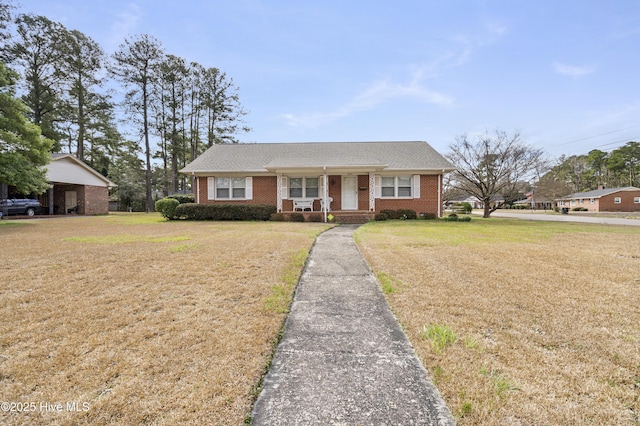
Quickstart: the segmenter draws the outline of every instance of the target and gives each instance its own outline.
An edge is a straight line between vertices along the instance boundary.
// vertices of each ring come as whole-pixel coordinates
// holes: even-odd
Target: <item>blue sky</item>
[[[636,0],[467,0],[398,0],[394,1],[354,0],[293,1],[289,0],[170,1],[154,0],[22,0],[17,11],[39,14],[89,35],[111,54],[126,37],[146,33],[158,38],[167,52],[226,72],[240,89],[241,103],[250,113],[247,120],[253,131],[240,137],[243,142],[266,142],[426,140],[443,154],[459,134],[473,135],[498,128],[509,132],[520,130],[526,143],[545,150],[551,157],[587,153],[592,149],[611,150],[631,140],[640,140],[640,2]]]

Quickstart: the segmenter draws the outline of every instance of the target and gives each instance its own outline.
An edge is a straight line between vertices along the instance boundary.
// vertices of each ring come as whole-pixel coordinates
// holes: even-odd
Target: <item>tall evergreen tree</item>
[[[56,126],[60,119],[58,112],[60,100],[60,76],[57,71],[57,67],[61,60],[61,52],[59,48],[65,35],[66,30],[61,24],[54,22],[43,16],[31,15],[19,15],[16,21],[16,28],[17,37],[5,47],[5,53],[12,66],[16,66],[23,74],[24,92],[22,99],[29,109],[28,115],[32,122],[41,128],[43,135],[58,142],[61,137]],[[53,148],[58,151],[59,146]]]
[[[139,125],[139,133],[144,144],[144,153],[146,160],[145,182],[146,198],[146,212],[153,211],[154,207],[152,192],[152,153],[149,134],[150,126],[149,114],[153,100],[152,95],[152,86],[156,80],[155,70],[163,57],[163,53],[160,42],[154,37],[144,34],[131,39],[126,39],[113,56],[114,62],[110,68],[110,73],[127,88],[125,103],[127,110]]]
[[[69,125],[68,130],[70,139],[76,146],[76,155],[78,159],[85,161],[85,147],[89,128],[105,110],[113,109],[106,96],[96,91],[103,85],[103,80],[99,73],[103,70],[104,53],[98,44],[88,36],[76,30],[66,32],[59,47],[61,51],[61,60],[58,66],[65,91],[63,100],[64,110],[66,114],[65,118]]]
[[[0,63],[0,198],[7,198],[7,185],[15,186],[17,191],[26,194],[34,193],[38,194],[44,192],[48,187],[44,166],[49,162],[52,142],[42,136],[38,126],[29,122],[26,116],[28,110],[22,102],[15,98],[14,86],[17,78],[17,74],[7,69],[1,61]]]

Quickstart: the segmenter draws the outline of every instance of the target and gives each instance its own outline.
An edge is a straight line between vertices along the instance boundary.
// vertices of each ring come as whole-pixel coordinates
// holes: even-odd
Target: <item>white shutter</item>
[[[413,198],[420,198],[420,186],[421,176],[419,175],[413,175],[413,189],[412,187],[413,194]]]
[[[288,177],[286,176],[282,176],[282,183],[281,187],[282,199],[288,199]]]
[[[247,200],[251,200],[253,199],[252,190],[252,177],[246,177],[245,180],[245,197]]]
[[[214,200],[215,198],[216,191],[215,190],[215,177],[208,177],[207,181],[208,199],[210,200]]]
[[[381,198],[381,176],[379,175],[375,175],[374,179],[375,185],[375,198]]]

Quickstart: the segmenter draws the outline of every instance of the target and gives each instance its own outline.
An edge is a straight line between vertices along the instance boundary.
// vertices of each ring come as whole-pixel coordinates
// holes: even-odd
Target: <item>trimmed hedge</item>
[[[186,220],[215,220],[222,221],[226,220],[249,221],[264,221],[269,220],[272,214],[276,213],[276,207],[269,205],[237,204],[207,204],[185,203],[176,207],[175,212],[176,218]]]
[[[381,211],[377,216],[382,215],[386,215],[386,219],[384,219],[380,216],[380,219],[375,220],[397,219],[417,219],[417,214],[414,210],[406,209],[390,210],[392,209],[386,209]]]
[[[158,200],[155,204],[155,211],[161,213],[163,217],[169,220],[172,220],[176,218],[176,214],[175,213],[176,209],[180,204],[178,200],[171,198],[165,198]]]
[[[175,195],[170,195],[165,198],[168,198],[177,200],[180,204],[189,203],[193,203],[195,202],[195,198],[193,194],[173,194]]]

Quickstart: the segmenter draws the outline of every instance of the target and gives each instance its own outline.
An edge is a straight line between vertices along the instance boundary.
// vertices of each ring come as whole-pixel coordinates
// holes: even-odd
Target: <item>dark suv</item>
[[[33,216],[41,211],[41,205],[39,201],[34,199],[22,198],[13,198],[11,199],[0,200],[0,212],[4,212],[6,207],[8,215],[22,215]]]

